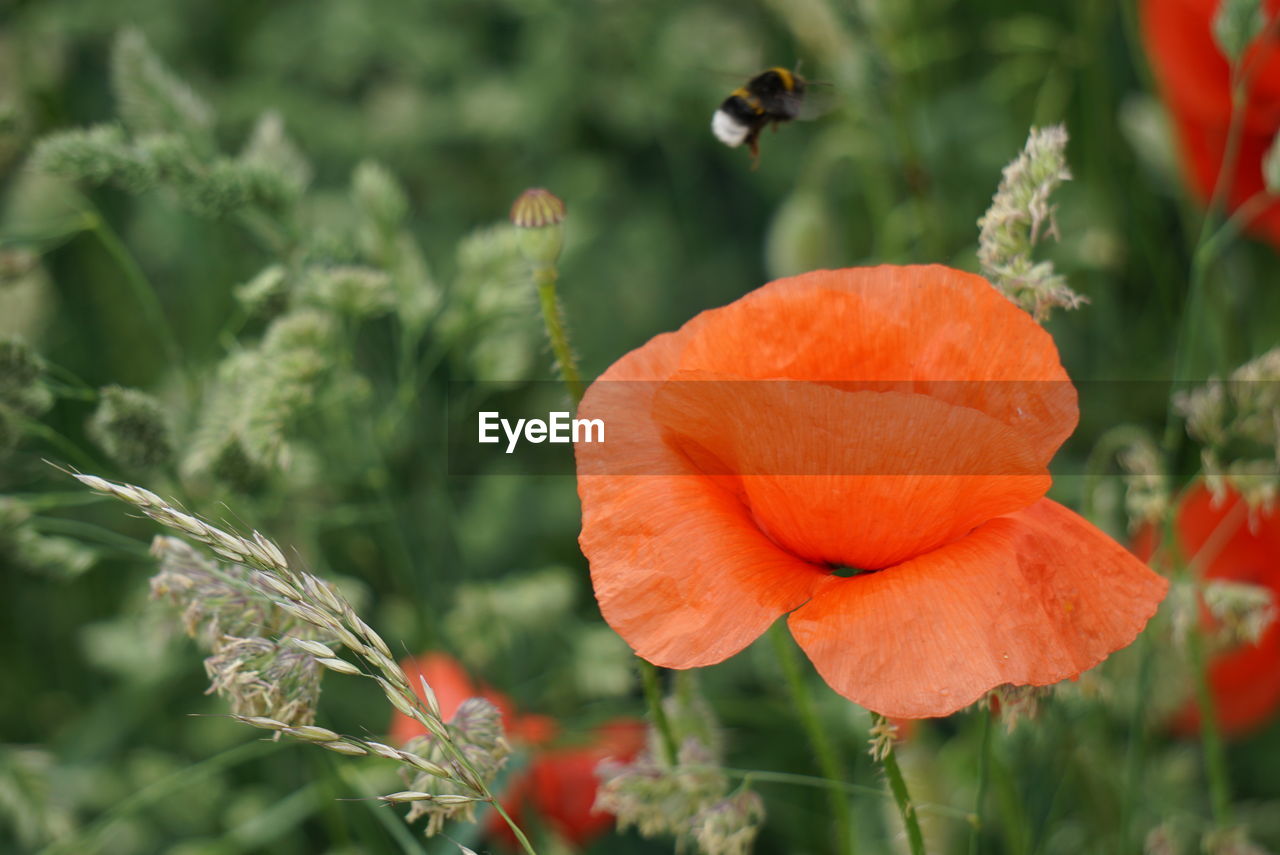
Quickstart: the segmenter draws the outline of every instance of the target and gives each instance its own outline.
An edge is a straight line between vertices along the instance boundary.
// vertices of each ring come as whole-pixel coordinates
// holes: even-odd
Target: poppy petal
[[[890,266],[814,272],[772,282],[729,305],[698,316],[680,331],[679,370],[756,379],[786,379],[870,389],[914,392],[975,409],[1017,429],[1047,461],[1074,429],[1077,421],[1076,396],[1050,335],[981,276],[934,265]]]
[[[761,531],[736,495],[705,476],[690,475],[637,477],[588,476],[579,480],[585,513],[580,544],[590,563],[594,590],[605,620],[642,657],[663,667],[688,668],[713,664],[728,658],[755,640],[776,618],[807,601],[815,591],[832,580],[827,571],[784,552]]]
[[[657,392],[652,417],[675,436],[670,441],[703,462],[711,454],[718,471],[739,476],[740,493],[758,525],[785,550],[814,563],[870,569],[887,567],[960,538],[986,520],[1024,508],[1044,495],[1051,482],[1043,459],[1019,431],[978,410],[951,404],[924,394],[889,391],[854,391],[822,384],[793,381],[720,380],[704,373],[682,372]]]
[[[999,684],[1046,685],[1071,677],[1101,662],[1108,654],[1130,643],[1153,615],[1167,588],[1167,582],[1079,515],[1046,498],[1021,512],[989,521],[962,540],[888,570],[852,577],[826,590],[789,617],[791,631],[824,678],[840,695],[890,717],[915,718],[946,715],[968,705]]]
[[[588,391],[579,410],[580,417],[602,417],[609,427],[608,445],[581,443],[576,446],[583,519],[580,547],[590,563],[594,591],[605,620],[641,657],[664,667],[687,668],[719,663],[749,645],[779,616],[797,607],[831,578],[826,571],[784,552],[759,529],[746,506],[722,479],[704,477],[683,454],[667,445],[649,414],[658,384],[647,382],[670,375],[683,343],[678,334],[660,336],[615,363]],[[620,465],[634,467],[634,475],[584,474]],[[630,430],[618,431],[624,421]]]

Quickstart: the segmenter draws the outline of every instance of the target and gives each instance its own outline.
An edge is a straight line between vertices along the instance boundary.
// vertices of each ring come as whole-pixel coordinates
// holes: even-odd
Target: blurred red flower
[[[1179,138],[1184,168],[1191,186],[1204,201],[1210,197],[1223,160],[1231,114],[1231,84],[1229,64],[1214,41],[1211,23],[1221,0],[1142,0],[1143,36],[1153,71]],[[1225,200],[1229,210],[1234,210],[1264,190],[1261,160],[1280,128],[1280,36],[1274,23],[1246,52],[1241,62],[1248,80],[1239,153]],[[1252,222],[1251,231],[1280,247],[1280,204],[1272,200]],[[1262,4],[1272,22],[1280,12],[1280,0],[1267,0]]]
[[[498,799],[514,820],[526,830],[529,810],[567,841],[581,847],[613,826],[613,815],[594,810],[597,782],[595,767],[604,759],[631,760],[644,746],[646,729],[642,720],[618,719],[606,722],[592,732],[589,743],[579,746],[549,747],[559,728],[550,717],[518,713],[508,697],[471,679],[463,667],[446,653],[429,653],[400,663],[417,691],[420,674],[434,690],[444,719],[448,720],[466,698],[481,697],[491,702],[501,711],[507,736],[516,746],[523,746],[532,755],[529,765],[511,778]],[[427,732],[416,720],[396,712],[390,727],[391,738],[401,744]],[[490,812],[486,830],[490,837],[504,841],[510,848],[517,848],[514,835],[496,812]]]
[[[934,266],[821,271],[771,283],[728,306],[702,313],[675,333],[660,335],[615,363],[588,391],[578,415],[606,421],[609,440],[576,446],[584,525],[580,539],[604,618],[641,656],[661,666],[686,669],[716,663],[743,649],[781,615],[826,681],[843,696],[892,718],[949,715],[1001,683],[1045,685],[1079,674],[1135,638],[1165,595],[1166,582],[1091,524],[1048,498],[1048,461],[1077,423],[1076,395],[1048,333],[979,276]]]
[[[1221,502],[1215,502],[1210,492],[1201,485],[1189,493],[1179,507],[1176,524],[1180,548],[1187,560],[1202,571],[1202,578],[1252,583],[1268,588],[1276,600],[1280,600],[1280,511],[1255,512],[1252,522],[1240,495],[1229,492]],[[1242,735],[1267,722],[1280,706],[1280,622],[1273,622],[1256,645],[1245,644],[1214,657],[1210,663],[1209,678],[1221,726],[1227,734]],[[1188,734],[1199,728],[1198,707],[1190,701],[1176,718],[1174,727]],[[1207,625],[1211,619],[1204,609],[1201,617]]]

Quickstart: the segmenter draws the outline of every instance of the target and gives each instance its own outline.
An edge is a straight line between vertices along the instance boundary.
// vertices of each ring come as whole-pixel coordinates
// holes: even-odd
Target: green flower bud
[[[510,212],[510,220],[518,230],[521,251],[527,260],[536,267],[551,267],[557,262],[563,245],[563,223],[567,214],[564,202],[547,190],[540,188],[532,188],[521,194],[514,203]]]

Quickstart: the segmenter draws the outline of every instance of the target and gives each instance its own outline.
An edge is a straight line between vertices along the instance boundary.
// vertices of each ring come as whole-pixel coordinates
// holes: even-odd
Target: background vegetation
[[[976,270],[976,222],[1031,126],[1066,122],[1073,179],[1057,196],[1062,240],[1046,250],[1090,305],[1048,323],[1071,375],[1083,383],[1082,427],[1058,465],[1077,474],[1101,434],[1123,421],[1163,430],[1168,392],[1171,375],[1199,215],[1186,196],[1145,64],[1132,3],[901,2],[521,0],[199,2],[195,0],[39,0],[0,9],[0,337],[20,336],[44,357],[46,399],[6,405],[0,483],[0,565],[5,577],[0,639],[0,849],[33,852],[61,840],[78,853],[457,852],[451,842],[408,833],[389,809],[335,799],[384,791],[386,770],[287,743],[261,742],[233,721],[185,716],[227,709],[204,690],[199,653],[146,598],[152,525],[81,491],[45,459],[146,486],[212,518],[267,532],[345,590],[401,654],[446,647],[523,708],[557,717],[568,734],[642,707],[628,651],[600,622],[576,542],[578,504],[572,476],[450,477],[445,451],[446,398],[530,389],[552,372],[532,289],[505,220],[510,201],[527,186],[548,186],[569,205],[560,289],[585,374],[593,377],[626,351],[777,276],[825,266],[933,261]],[[1132,651],[1047,704],[1039,727],[995,732],[984,852],[1132,852],[1159,822],[1192,833],[1207,809],[1196,746],[1167,736],[1159,718],[1186,690],[1175,665],[1156,672],[1163,701],[1137,702]],[[817,774],[766,644],[704,674],[735,767]],[[1280,341],[1275,249],[1242,241],[1220,263],[1205,349],[1186,367],[1194,378],[1238,364]],[[709,134],[710,113],[734,85],[764,66],[797,64],[828,86],[829,113],[764,136],[759,170]],[[971,809],[981,722],[965,713],[918,728],[902,756],[923,801]],[[1280,725],[1228,749],[1238,811],[1261,843],[1280,848]],[[757,852],[817,852],[827,846],[826,803],[816,789],[761,782],[770,813]],[[384,699],[353,681],[329,678],[320,722],[350,733],[386,729]],[[154,459],[117,439],[138,434],[91,422],[112,383],[147,391],[160,408],[148,422]],[[867,720],[817,682],[821,713],[845,748],[851,781],[878,786],[863,746]],[[884,798],[855,800],[866,851],[882,851],[898,828]],[[964,820],[928,816],[937,851],[961,851],[970,837]],[[1095,500],[1103,522],[1124,538],[1119,485],[1107,482]],[[629,835],[600,839],[594,852],[662,852],[670,846]],[[1078,506],[1085,479],[1067,476],[1054,489]],[[48,135],[93,126],[102,131],[44,143]]]

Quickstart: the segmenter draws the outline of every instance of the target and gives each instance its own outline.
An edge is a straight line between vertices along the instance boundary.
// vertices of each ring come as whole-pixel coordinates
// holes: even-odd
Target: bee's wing
[[[796,111],[796,119],[800,121],[810,121],[821,117],[831,112],[841,106],[838,94],[832,84],[808,82],[803,96],[790,96],[798,98],[800,102]]]

